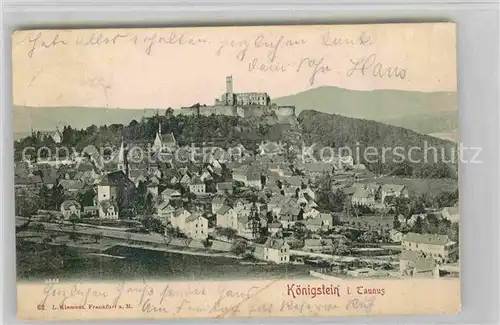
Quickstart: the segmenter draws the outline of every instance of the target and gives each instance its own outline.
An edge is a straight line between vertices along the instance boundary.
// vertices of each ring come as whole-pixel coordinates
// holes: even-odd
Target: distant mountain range
[[[280,105],[296,105],[296,116],[303,110],[314,110],[327,113],[375,121],[402,127],[421,133],[456,141],[458,125],[457,100],[456,92],[434,92],[430,93],[422,92],[394,90],[379,90],[367,91],[351,90],[329,86],[324,86],[301,92],[296,94],[275,99],[273,102]],[[134,119],[138,121],[144,117],[150,117],[157,113],[157,109],[126,109],[91,107],[36,107],[14,106],[14,131],[16,140],[22,135],[26,135],[32,129],[43,131],[54,131],[57,126],[71,125],[75,129],[85,128],[93,124],[98,126],[112,123],[128,124]],[[161,109],[159,113],[164,115],[165,109]]]
[[[407,128],[420,133],[441,136],[448,138],[457,136],[458,121],[457,100],[457,92],[425,92],[394,90],[375,90],[369,91],[351,90],[329,86],[324,86],[305,91],[292,95],[274,99],[273,102],[279,105],[295,105],[297,116],[303,110],[315,110],[320,112],[370,120]]]
[[[123,124],[127,125],[134,119],[139,121],[144,117],[151,117],[157,113],[157,109],[125,109],[92,107],[36,107],[14,106],[14,138],[17,139],[23,136],[28,135],[31,129],[42,131],[54,131],[58,125],[61,128],[66,125],[70,125],[74,128],[79,129],[86,128],[94,123],[97,126],[113,124]],[[164,114],[166,110],[160,110],[158,114]]]

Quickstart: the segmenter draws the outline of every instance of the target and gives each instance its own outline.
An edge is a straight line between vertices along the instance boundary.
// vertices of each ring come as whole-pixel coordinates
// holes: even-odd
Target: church
[[[155,152],[160,152],[164,150],[164,149],[171,150],[177,147],[177,143],[173,133],[163,134],[162,135],[161,128],[161,123],[159,123],[158,128],[152,147],[152,151]]]

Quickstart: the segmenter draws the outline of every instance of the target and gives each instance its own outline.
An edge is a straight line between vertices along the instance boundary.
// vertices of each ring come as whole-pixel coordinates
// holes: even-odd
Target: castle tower
[[[232,76],[227,76],[226,79],[226,93],[231,94],[233,93],[233,80]]]

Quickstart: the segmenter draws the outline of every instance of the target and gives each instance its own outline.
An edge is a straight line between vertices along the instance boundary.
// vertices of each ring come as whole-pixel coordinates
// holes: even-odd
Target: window
[[[418,248],[418,244],[416,244],[416,248]]]

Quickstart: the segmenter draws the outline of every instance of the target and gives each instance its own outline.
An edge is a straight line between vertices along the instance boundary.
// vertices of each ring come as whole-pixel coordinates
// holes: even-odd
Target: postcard
[[[18,317],[28,320],[158,319],[450,314],[460,312],[459,223],[459,153],[455,23],[436,23],[119,29],[17,30],[12,38],[16,240]]]

